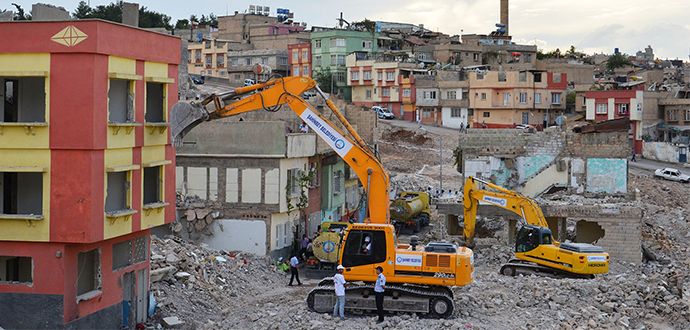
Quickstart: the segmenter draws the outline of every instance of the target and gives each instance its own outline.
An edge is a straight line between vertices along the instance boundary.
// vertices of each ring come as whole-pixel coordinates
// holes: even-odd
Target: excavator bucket
[[[170,125],[172,138],[175,143],[178,144],[184,136],[192,129],[209,118],[209,114],[200,103],[181,101],[173,106],[170,116]]]

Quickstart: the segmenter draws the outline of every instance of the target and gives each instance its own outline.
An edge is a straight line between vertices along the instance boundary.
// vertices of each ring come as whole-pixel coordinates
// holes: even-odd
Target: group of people
[[[339,316],[341,320],[345,319],[344,315],[345,297],[345,288],[348,284],[343,275],[345,268],[341,265],[337,265],[337,272],[334,276],[333,279],[336,297],[336,302],[333,309],[333,316],[334,318]],[[378,318],[377,323],[380,323],[384,321],[384,315],[383,302],[385,293],[386,279],[381,266],[376,267],[377,278],[374,287],[376,305]]]

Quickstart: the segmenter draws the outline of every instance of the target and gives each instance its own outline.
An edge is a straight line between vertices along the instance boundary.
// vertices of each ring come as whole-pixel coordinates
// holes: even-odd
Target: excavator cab
[[[528,252],[533,250],[541,245],[549,245],[553,244],[552,233],[550,229],[542,227],[530,225],[523,225],[519,230],[516,239],[515,252]]]

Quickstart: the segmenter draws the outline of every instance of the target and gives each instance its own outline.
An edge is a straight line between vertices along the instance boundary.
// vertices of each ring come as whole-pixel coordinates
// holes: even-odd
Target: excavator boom
[[[389,178],[382,165],[373,153],[332,102],[320,90],[313,79],[305,77],[287,77],[283,78],[275,78],[263,83],[234,89],[219,95],[212,95],[199,102],[178,102],[173,108],[171,114],[171,132],[174,141],[179,144],[184,135],[196,126],[206,121],[233,116],[257,110],[278,111],[282,105],[286,105],[294,112],[344,160],[356,174],[365,188],[368,215],[367,222],[385,224],[389,223],[389,201],[388,196]],[[316,89],[348,134],[343,132],[311,106],[300,95],[309,89]]]

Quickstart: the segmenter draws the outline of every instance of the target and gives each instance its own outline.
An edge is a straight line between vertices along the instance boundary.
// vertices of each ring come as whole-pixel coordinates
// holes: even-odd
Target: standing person
[[[345,286],[347,283],[344,278],[343,273],[345,268],[341,265],[337,265],[337,274],[335,274],[333,278],[335,289],[336,298],[336,302],[333,309],[333,315],[334,319],[339,314],[341,320],[344,320],[345,292]]]
[[[302,284],[299,278],[298,268],[299,262],[297,256],[293,255],[291,259],[290,260],[290,265],[291,277],[290,281],[289,286],[293,286],[293,279],[297,280],[298,285],[302,285]]]
[[[306,260],[306,255],[307,247],[310,241],[307,235],[308,234],[303,234],[303,237],[301,241],[300,242],[300,247],[299,256],[305,260]]]
[[[636,154],[634,150],[633,149],[631,161],[634,162],[636,162]]]
[[[377,309],[378,317],[377,323],[380,323],[384,321],[383,306],[384,295],[386,282],[386,278],[383,274],[383,269],[381,266],[377,266],[376,269],[377,275],[377,279],[374,287],[376,304]]]

